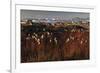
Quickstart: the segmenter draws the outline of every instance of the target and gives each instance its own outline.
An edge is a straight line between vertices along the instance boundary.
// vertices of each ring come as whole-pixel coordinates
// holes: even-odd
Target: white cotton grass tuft
[[[67,44],[70,40],[68,37],[66,40],[66,42]]]

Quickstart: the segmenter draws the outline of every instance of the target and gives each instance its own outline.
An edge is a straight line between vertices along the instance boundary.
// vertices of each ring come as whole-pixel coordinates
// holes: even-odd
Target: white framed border
[[[40,4],[40,6],[37,2],[36,5],[34,2],[32,5],[32,2],[25,3],[21,3],[20,1],[20,3],[15,1],[14,3],[12,0],[11,5],[11,73],[16,73],[30,71],[37,71],[56,69],[63,69],[75,67],[74,68],[78,67],[76,68],[82,67],[95,66],[96,61],[96,57],[95,53],[96,53],[95,43],[96,45],[95,40],[95,23],[96,25],[95,16],[95,7],[91,6],[87,7],[88,6],[71,5],[62,5],[58,4],[57,6],[52,4],[48,5],[50,4],[46,5],[48,4]],[[83,12],[90,13],[90,60],[85,60],[77,61],[79,60],[73,61],[63,61],[53,62],[49,62],[33,63],[20,63],[20,11],[21,9],[32,10],[36,10],[51,11],[56,11],[71,12]]]

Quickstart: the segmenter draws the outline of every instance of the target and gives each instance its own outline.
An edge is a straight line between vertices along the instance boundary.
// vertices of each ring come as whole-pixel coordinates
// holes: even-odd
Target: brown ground
[[[34,32],[28,33],[21,31],[21,63],[32,62],[36,62],[53,61],[62,61],[66,60],[64,61],[71,60],[84,60],[89,59],[89,49],[90,51],[89,44],[89,28],[88,30],[83,28],[84,27],[80,28],[79,28],[71,26],[63,29],[65,29],[65,31],[61,31],[61,32],[59,31],[55,32],[57,31],[51,32],[46,31],[44,32]]]

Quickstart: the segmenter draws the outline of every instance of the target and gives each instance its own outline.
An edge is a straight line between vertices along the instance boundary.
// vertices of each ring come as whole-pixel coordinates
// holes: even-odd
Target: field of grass
[[[33,25],[25,26],[21,26],[21,63],[32,62],[37,62],[54,61],[61,61],[78,60],[85,60],[89,59],[89,49],[90,51],[89,42],[89,29],[77,23],[72,23],[74,24],[70,23],[71,24],[67,23],[63,23],[62,25],[56,24],[58,25],[47,25],[44,23],[33,23]]]

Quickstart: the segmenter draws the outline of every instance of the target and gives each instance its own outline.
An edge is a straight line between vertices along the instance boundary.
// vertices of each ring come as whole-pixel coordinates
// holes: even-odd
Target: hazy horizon
[[[53,18],[57,18],[65,20],[71,20],[73,18],[77,17],[82,18],[86,18],[87,19],[88,18],[89,20],[89,13],[77,12],[64,12],[50,11],[46,11],[32,10],[21,10],[21,20],[24,19],[30,19],[37,18],[35,19],[41,18],[39,19],[51,18],[49,19]]]

